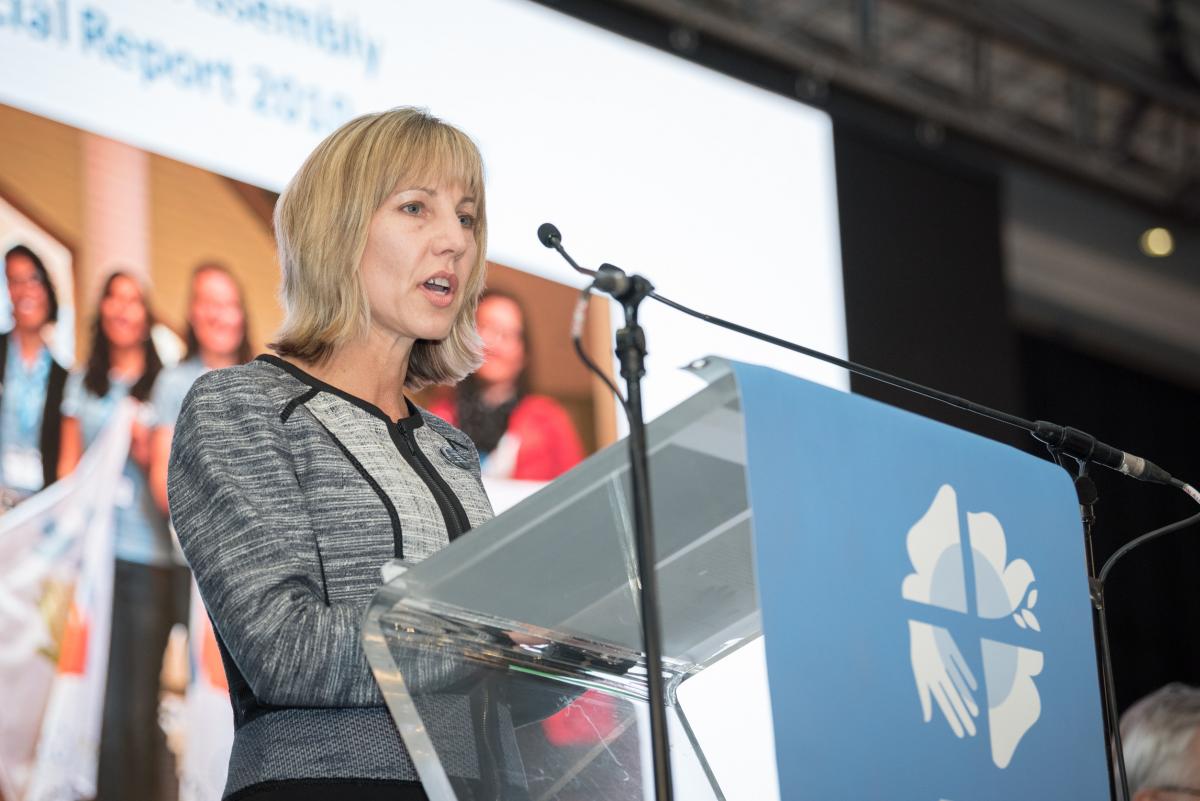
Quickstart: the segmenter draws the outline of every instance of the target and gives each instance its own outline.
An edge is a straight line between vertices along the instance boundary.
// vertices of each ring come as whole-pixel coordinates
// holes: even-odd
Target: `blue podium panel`
[[[745,421],[749,489],[782,799],[920,799],[958,801],[1106,799],[1109,791],[1082,532],[1073,484],[1061,468],[1007,446],[871,401],[758,367],[735,364]]]

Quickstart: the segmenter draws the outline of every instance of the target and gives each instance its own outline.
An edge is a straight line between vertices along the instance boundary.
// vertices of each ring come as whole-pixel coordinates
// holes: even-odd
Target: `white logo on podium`
[[[901,590],[902,598],[964,614],[968,614],[965,563],[956,493],[950,485],[942,485],[926,513],[912,526],[907,536],[907,550],[915,572],[905,577]],[[1041,711],[1040,696],[1032,678],[1042,673],[1043,652],[984,638],[980,642],[988,716],[987,721],[993,764],[1002,769],[1008,766],[1021,739],[1037,721]],[[911,663],[925,723],[931,722],[934,702],[957,738],[974,737],[977,733],[979,684],[948,629],[917,620],[909,620]],[[975,614],[986,619],[1012,618],[1018,626],[1040,632],[1040,625],[1032,610],[1038,600],[1032,568],[1023,558],[1007,562],[1007,544],[1003,529],[994,514],[967,512],[966,520],[974,580]]]

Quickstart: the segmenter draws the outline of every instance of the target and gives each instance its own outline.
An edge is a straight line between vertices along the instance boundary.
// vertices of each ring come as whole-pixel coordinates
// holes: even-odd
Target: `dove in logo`
[[[974,615],[994,621],[1009,618],[1019,627],[1040,633],[1040,624],[1033,610],[1038,598],[1033,569],[1024,559],[1008,560],[1006,536],[1000,522],[991,512],[965,513],[968,550],[963,547],[961,518],[956,491],[949,484],[941,486],[927,511],[908,531],[906,544],[913,571],[902,580],[901,596],[908,600],[968,616],[966,569],[972,570],[974,581]],[[1033,678],[1043,671],[1043,654],[1039,651],[987,638],[979,640],[987,714],[986,724],[993,763],[1002,770],[1009,765],[1019,744],[1041,715],[1041,700]],[[978,735],[980,685],[949,628],[910,618],[910,658],[924,722],[931,723],[935,704],[953,733],[961,739]]]

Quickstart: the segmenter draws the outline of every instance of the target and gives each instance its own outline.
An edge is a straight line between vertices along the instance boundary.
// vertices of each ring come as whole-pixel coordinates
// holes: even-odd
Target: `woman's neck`
[[[109,369],[110,373],[125,379],[131,380],[139,377],[144,373],[146,364],[145,351],[145,345],[139,344],[126,347],[110,347],[109,360]]]
[[[319,363],[308,363],[290,359],[316,378],[376,406],[392,420],[408,417],[408,408],[403,394],[413,340],[403,339],[383,341],[373,334],[339,347],[330,357]]]
[[[13,332],[22,360],[28,364],[33,363],[44,346],[44,343],[39,332],[17,328]]]
[[[500,406],[511,399],[516,395],[517,389],[515,382],[503,382],[484,385],[480,391],[480,398],[487,407],[495,408]]]

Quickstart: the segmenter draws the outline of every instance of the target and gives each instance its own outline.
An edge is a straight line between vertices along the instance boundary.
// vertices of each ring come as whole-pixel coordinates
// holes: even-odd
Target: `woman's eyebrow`
[[[398,195],[410,191],[419,191],[433,197],[437,196],[437,189],[428,187],[418,186],[416,187],[405,187],[397,189],[394,194]],[[475,203],[477,199],[473,196],[465,196],[459,200],[459,204],[466,203]]]

